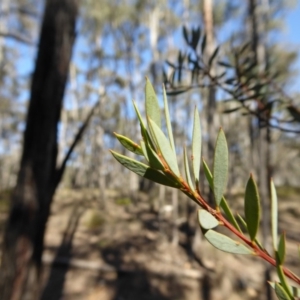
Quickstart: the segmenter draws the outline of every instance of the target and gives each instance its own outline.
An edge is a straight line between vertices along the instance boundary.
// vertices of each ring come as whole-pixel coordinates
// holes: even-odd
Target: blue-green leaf
[[[153,87],[151,83],[147,77],[146,79],[145,93],[146,99],[146,112],[147,118],[149,118],[153,120],[160,129],[161,127],[161,113],[157,97]]]
[[[290,286],[291,290],[292,290],[292,294],[291,299],[289,295],[288,295],[284,297],[289,297],[284,299],[295,300],[294,299],[293,297],[299,297],[300,295],[300,289],[296,287],[292,286]],[[284,290],[284,286],[283,288],[282,284],[274,282],[269,282],[270,286],[275,290],[275,286],[276,284]],[[286,294],[290,294],[288,293],[285,291]],[[278,293],[277,296],[278,298]],[[279,299],[281,299],[280,297]],[[281,298],[283,299],[285,298]]]
[[[284,233],[280,235],[280,237],[278,245],[278,249],[277,251],[279,263],[282,265],[284,263],[286,250],[285,235]]]
[[[213,190],[213,177],[211,172],[207,164],[203,158],[202,160],[204,169],[204,173],[207,180],[211,189]]]
[[[184,148],[184,163],[185,171],[187,182],[191,190],[194,191],[195,189],[193,183],[191,179],[190,173],[188,160],[187,155],[186,148]]]
[[[275,282],[268,281],[269,285],[275,290]]]
[[[276,252],[277,249],[278,240],[277,242],[278,229],[278,206],[277,195],[275,187],[273,180],[272,179],[270,183],[271,195],[271,219],[272,233],[273,247]]]
[[[293,300],[293,298],[292,298],[288,295],[284,289],[279,283],[275,282],[275,292],[279,300]]]
[[[192,163],[195,181],[197,186],[199,182],[200,165],[201,157],[201,128],[198,110],[195,107],[194,118],[193,130],[192,141]]]
[[[246,231],[248,230],[247,224],[241,215],[237,214],[237,216],[239,220],[243,226]],[[256,237],[254,241],[258,247],[262,250],[264,250],[264,248],[257,238]]]
[[[176,151],[174,141],[172,129],[170,117],[169,111],[167,98],[166,91],[164,85],[163,86],[163,90],[164,106],[165,112],[166,122],[168,133],[170,144],[176,156]]]
[[[116,160],[124,166],[138,175],[143,177],[160,184],[176,188],[180,188],[178,183],[173,181],[168,178],[163,174],[157,170],[153,169],[146,165],[142,163],[128,157],[122,155],[114,151],[110,150],[110,151]]]
[[[135,102],[133,100],[133,104],[137,117],[138,117],[141,129],[141,132],[144,139],[146,138],[146,130],[147,132],[145,124],[142,118],[138,108]]]
[[[204,235],[205,237],[208,241],[210,243],[216,248],[222,251],[235,254],[245,254],[249,255],[250,254],[254,254],[252,251],[243,244],[215,231],[211,230],[208,230]]]
[[[146,128],[145,123],[142,118],[141,114],[135,101],[133,99],[132,101],[133,105],[137,116],[139,120],[139,121],[143,128]]]
[[[155,148],[152,140],[151,139],[149,134],[147,130],[144,122],[139,111],[137,106],[135,102],[133,101],[134,108],[135,110],[140,123],[142,137],[143,137],[145,144],[149,144],[152,148],[153,149]]]
[[[165,168],[161,161],[159,157],[148,143],[145,146],[147,153],[149,161],[150,166],[154,169],[160,170],[164,171],[165,169]]]
[[[247,230],[247,223],[246,222],[240,214],[237,214],[238,219],[242,225],[245,230]]]
[[[220,129],[217,139],[216,143],[214,156],[213,173],[213,190],[217,206],[219,206],[224,192],[226,187],[228,174],[228,150],[226,138],[224,133],[222,129]]]
[[[282,265],[276,264],[276,268],[278,277],[280,281],[280,283],[282,287],[288,295],[288,296],[292,298],[293,297],[292,293],[292,289],[289,287],[288,283],[284,274]]]
[[[294,297],[299,297],[300,295],[300,288],[294,287],[296,286],[291,286],[292,292]]]
[[[165,136],[163,132],[161,130],[153,120],[149,119],[149,125],[150,131],[152,134],[156,144],[158,147],[160,152],[167,164],[171,171],[178,177],[180,177],[180,174],[175,153],[174,153],[168,140]]]
[[[143,177],[149,167],[146,165],[133,159],[120,154],[112,150],[110,150],[110,151],[116,160],[124,166],[135,173]]]
[[[219,225],[219,221],[212,215],[207,211],[203,209],[199,209],[198,212],[198,221],[200,225],[202,228],[207,230],[210,229],[217,227]]]
[[[252,175],[250,173],[250,177],[247,183],[245,194],[244,208],[245,212],[245,217],[247,225],[249,235],[252,241],[254,241],[258,230],[260,217],[260,201],[257,186]]]
[[[275,284],[276,282],[268,281],[269,284],[272,288],[273,289],[275,290]],[[279,283],[277,282],[279,284],[281,283]]]
[[[143,154],[147,161],[149,162],[148,154],[147,151],[146,146],[144,141],[141,141],[141,148],[143,152]]]
[[[143,155],[143,152],[140,146],[127,137],[116,133],[114,133],[114,134],[122,145],[127,149],[132,152],[139,155]]]
[[[242,232],[237,222],[235,217],[232,212],[227,202],[227,201],[223,195],[220,205],[220,206],[224,212],[226,216],[232,225],[240,232]]]
[[[229,206],[224,196],[223,195],[220,205],[228,219],[235,228],[240,232],[242,232]],[[204,159],[202,159],[203,163],[205,176],[208,182],[211,189],[213,189],[213,180],[211,172],[207,164]]]

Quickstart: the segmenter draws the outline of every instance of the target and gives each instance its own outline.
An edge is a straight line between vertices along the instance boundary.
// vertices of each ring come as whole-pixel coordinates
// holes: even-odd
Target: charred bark
[[[25,131],[22,158],[16,186],[12,195],[10,212],[5,230],[2,257],[0,280],[0,291],[1,299],[26,299],[31,300],[40,298],[41,259],[43,250],[44,234],[54,193],[58,183],[57,177],[59,173],[56,168],[57,152],[57,128],[60,116],[71,56],[75,35],[75,25],[77,14],[77,0],[48,0],[46,2],[35,69],[32,80],[30,100]]]

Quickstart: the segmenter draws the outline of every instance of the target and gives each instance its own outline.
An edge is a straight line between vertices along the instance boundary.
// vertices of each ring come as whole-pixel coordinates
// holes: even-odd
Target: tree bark
[[[269,186],[271,178],[271,133],[268,119],[265,126],[260,126],[265,122],[258,118],[258,128],[256,129],[258,132],[257,151],[258,157],[256,169],[259,177],[259,186],[261,198],[263,215],[262,220],[262,241],[265,248],[270,252],[271,249],[269,237],[271,236],[270,219],[271,221],[270,210],[270,190]],[[249,15],[251,26],[251,36],[252,38],[251,43],[256,63],[260,72],[264,72],[267,61],[266,47],[267,33],[266,28],[268,5],[268,0],[258,3],[257,0],[249,0]],[[265,283],[266,299],[271,300],[273,299],[271,286],[266,282],[269,282],[271,277],[271,269],[269,265],[265,265]],[[267,104],[267,98],[265,98],[263,104]]]
[[[212,84],[208,89],[206,96],[205,110],[206,118],[206,126],[208,135],[208,139],[206,145],[206,149],[202,149],[208,153],[206,153],[208,162],[211,166],[213,159],[214,151],[217,128],[216,125],[216,87]],[[207,61],[210,58],[214,51],[216,46],[215,45],[214,22],[213,13],[213,0],[203,0],[203,18],[206,37],[206,50],[205,57]],[[208,186],[208,199],[209,203],[213,204],[213,194],[210,188]],[[211,72],[214,76],[216,72],[216,67],[213,65],[211,68]]]
[[[77,0],[47,0],[40,36],[39,46],[35,69],[32,80],[30,101],[24,138],[24,144],[17,184],[12,195],[10,213],[8,218],[4,235],[0,280],[0,291],[1,299],[28,300],[38,299],[40,294],[41,260],[43,249],[44,235],[51,204],[55,190],[58,184],[56,164],[58,148],[57,135],[57,126],[60,119],[60,115],[75,35],[75,25],[78,7]]]

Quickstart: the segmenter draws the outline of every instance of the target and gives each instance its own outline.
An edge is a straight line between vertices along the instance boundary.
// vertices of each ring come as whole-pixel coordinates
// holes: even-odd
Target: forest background
[[[66,164],[64,175],[58,187],[48,223],[42,260],[46,271],[41,283],[43,299],[83,299],[97,295],[98,299],[199,299],[224,299],[225,292],[238,299],[271,299],[264,284],[264,275],[273,276],[262,264],[251,269],[252,260],[232,261],[221,268],[217,268],[220,257],[202,239],[196,221],[195,207],[176,191],[141,179],[116,163],[108,150],[123,151],[114,136],[113,131],[140,141],[139,131],[132,104],[133,98],[143,113],[145,76],[150,77],[162,104],[162,82],[168,91],[176,145],[190,144],[193,110],[196,105],[200,112],[203,136],[203,154],[211,164],[212,149],[219,126],[223,127],[227,137],[230,151],[230,176],[226,198],[234,200],[235,209],[239,211],[244,187],[250,171],[258,177],[264,209],[269,207],[267,180],[272,176],[279,189],[282,217],[280,230],[286,230],[291,240],[289,246],[292,253],[299,242],[296,231],[300,213],[298,198],[300,170],[299,141],[299,74],[300,62],[298,56],[300,37],[298,33],[300,6],[296,1],[265,0],[261,1],[208,1],[90,1],[79,2],[76,26],[76,34],[60,120],[57,124],[59,149],[56,164],[61,165],[82,123],[87,126]],[[0,17],[0,156],[1,230],[4,231],[12,189],[16,186],[23,146],[23,134],[30,95],[30,87],[39,44],[39,36],[46,4],[32,0],[1,0]],[[273,118],[267,126],[261,126],[261,117],[242,108],[237,110],[237,101],[227,101],[230,95],[220,87],[181,88],[191,84],[188,66],[180,81],[174,69],[180,62],[180,56],[191,51],[183,34],[183,25],[189,30],[199,28],[206,37],[206,51],[202,57],[209,57],[220,44],[218,60],[231,62],[233,49],[242,49],[245,57],[256,57],[256,64],[275,73],[276,95],[268,96],[271,103],[279,101],[272,109]],[[166,271],[161,282],[157,282],[162,259]],[[202,191],[209,198],[210,192],[206,182],[201,182]],[[224,66],[216,64],[213,68],[214,73],[222,73]],[[248,107],[253,113],[259,104],[252,100]],[[266,225],[262,235],[267,244],[268,229]],[[248,265],[250,271],[241,276],[243,265]],[[230,281],[218,280],[229,272]],[[288,262],[296,269],[293,254]],[[149,256],[155,250],[159,255]],[[57,271],[58,264],[63,270]]]

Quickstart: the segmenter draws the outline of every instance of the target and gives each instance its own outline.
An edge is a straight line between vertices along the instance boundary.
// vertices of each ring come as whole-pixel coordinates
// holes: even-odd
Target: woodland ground
[[[222,253],[211,246],[205,241],[201,239],[196,255],[201,260],[200,264],[188,254],[186,245],[187,241],[183,222],[180,226],[179,245],[173,246],[171,242],[171,217],[167,213],[159,224],[157,212],[152,210],[147,196],[140,192],[134,201],[128,197],[123,197],[115,191],[107,191],[105,210],[100,209],[98,190],[67,190],[61,189],[56,193],[45,239],[46,248],[43,258],[45,273],[45,290],[42,300],[77,300],[81,299],[94,300],[183,300],[264,299],[264,267],[260,260],[256,258]],[[300,241],[300,211],[299,198],[300,192],[290,188],[279,188],[280,231],[285,231],[287,235],[287,258],[286,265],[299,275],[300,267],[297,245]],[[0,227],[2,232],[8,206],[8,194],[3,192],[0,195]],[[234,210],[243,212],[242,196],[236,195],[227,200],[231,203],[235,203]]]

